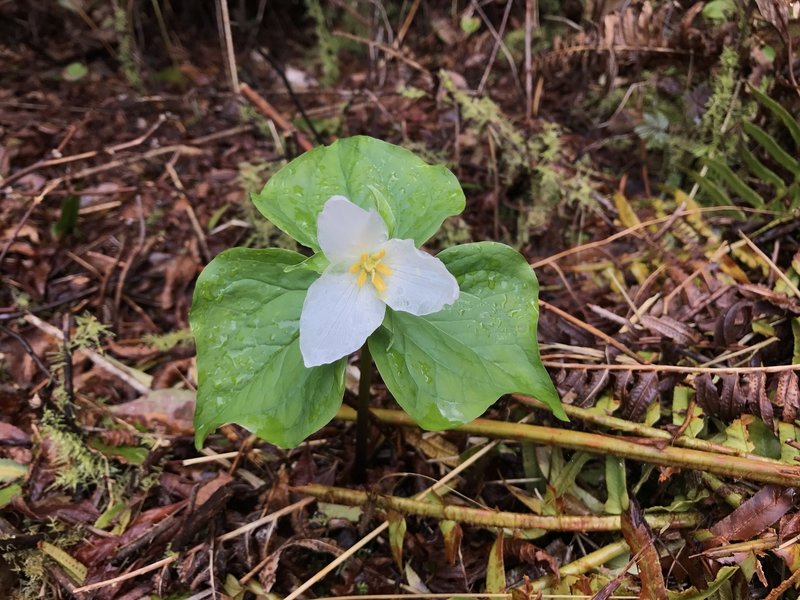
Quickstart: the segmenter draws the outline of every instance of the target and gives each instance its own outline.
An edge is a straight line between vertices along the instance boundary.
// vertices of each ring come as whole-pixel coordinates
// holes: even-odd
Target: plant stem
[[[570,563],[559,568],[559,576],[564,577],[570,575],[583,575],[590,571],[597,570],[606,563],[613,559],[623,555],[629,551],[627,543],[623,540],[619,540],[586,555]],[[531,582],[531,591],[536,592],[543,591],[549,586],[553,585],[556,581],[556,577],[552,576],[546,576]]]
[[[499,511],[483,508],[477,508],[431,502],[426,500],[370,493],[363,491],[317,484],[308,484],[292,488],[292,491],[309,495],[325,502],[358,506],[362,506],[371,501],[377,508],[396,511],[401,513],[462,522],[485,527],[501,527],[520,530],[539,529],[550,531],[617,531],[621,529],[621,516],[597,516],[575,515],[545,516],[531,514]],[[682,512],[680,513],[647,513],[644,518],[653,529],[661,529],[667,527],[690,528],[697,527],[702,521],[702,515],[697,512]]]
[[[714,474],[789,487],[800,487],[800,466],[781,464],[712,452],[654,444],[646,444],[620,437],[556,428],[481,419],[477,419],[455,429],[459,431],[492,438],[509,439],[584,451],[600,455],[613,455],[657,465],[692,469]],[[402,411],[376,409],[370,412],[373,417],[384,423],[400,426],[417,427],[413,419]],[[340,419],[355,420],[355,415],[349,407],[342,407],[337,415]]]
[[[675,438],[667,431],[610,415],[602,414],[586,409],[563,403],[563,408],[569,417],[573,417],[592,424],[613,429],[627,433],[644,437],[666,440],[672,445],[698,450],[748,458],[754,460],[769,462],[773,464],[785,464],[777,460],[744,452],[708,441],[683,435]],[[529,406],[549,410],[545,404],[534,398],[520,394],[512,394],[514,399]]]
[[[362,484],[366,482],[366,471],[368,446],[370,389],[373,373],[373,362],[366,342],[361,349],[360,362],[360,373],[356,423],[356,447],[353,474],[353,483]]]

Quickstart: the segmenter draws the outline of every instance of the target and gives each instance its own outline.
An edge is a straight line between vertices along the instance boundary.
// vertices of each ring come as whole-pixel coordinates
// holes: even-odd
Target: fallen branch
[[[356,506],[373,505],[378,508],[406,514],[467,523],[475,526],[507,528],[516,530],[539,529],[550,531],[571,531],[578,532],[601,531],[617,531],[621,529],[621,516],[593,516],[575,515],[545,516],[523,513],[518,513],[430,502],[426,500],[370,493],[365,491],[314,484],[308,484],[303,486],[292,487],[291,491],[308,495],[324,502]],[[645,514],[645,519],[652,528],[660,530],[666,528],[695,528],[702,522],[702,515],[696,512],[666,513]]]
[[[505,422],[479,418],[455,429],[467,433],[497,439],[509,439],[588,452],[593,454],[617,456],[657,465],[698,470],[720,475],[788,487],[800,487],[800,467],[711,452],[668,446],[661,448],[654,445],[645,445],[619,437],[558,428]],[[400,410],[372,409],[371,415],[380,422],[403,427],[418,427],[412,418]],[[343,406],[337,414],[337,418],[354,422],[357,414],[351,407]]]

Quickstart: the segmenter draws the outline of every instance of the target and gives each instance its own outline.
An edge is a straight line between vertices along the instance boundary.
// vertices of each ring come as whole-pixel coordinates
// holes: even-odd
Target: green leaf
[[[490,593],[501,594],[505,592],[507,584],[504,560],[504,532],[500,530],[497,537],[490,550],[486,571],[486,591]]]
[[[754,155],[747,148],[745,144],[741,144],[740,151],[740,155],[744,164],[749,168],[750,172],[762,181],[771,185],[778,190],[783,190],[785,187],[783,180],[773,171],[767,167]]]
[[[760,103],[768,109],[781,120],[788,130],[796,145],[800,148],[800,124],[791,114],[788,110],[753,85],[748,83],[750,91]]]
[[[429,165],[408,150],[370,137],[357,136],[339,140],[331,145],[313,149],[294,160],[273,176],[260,193],[253,195],[253,201],[260,212],[282,230],[307,247],[319,250],[317,239],[317,218],[324,204],[332,196],[341,194],[364,209],[375,208],[387,222],[391,238],[413,239],[418,247],[437,231],[446,217],[460,213],[465,205],[464,194],[455,176],[445,167]]]
[[[60,239],[67,235],[71,234],[75,229],[77,223],[80,204],[80,200],[79,196],[69,195],[62,202],[60,215],[57,222],[53,224],[52,229],[53,233],[56,238]]]
[[[712,0],[707,4],[706,4],[702,11],[703,16],[711,21],[720,22],[727,20],[730,15],[735,11],[735,3],[731,0]]]
[[[12,501],[14,497],[21,496],[23,491],[21,486],[18,484],[12,484],[8,486],[0,489],[0,510],[6,506]]]
[[[606,456],[605,461],[606,485],[608,494],[605,509],[605,513],[617,515],[628,509],[629,499],[626,484],[626,476],[625,463],[624,459],[612,456]]]
[[[403,546],[407,527],[405,518],[401,514],[391,510],[388,515],[389,529],[389,541],[392,555],[398,568],[402,570],[403,566]]]
[[[752,138],[765,149],[772,158],[788,170],[796,177],[800,174],[800,163],[796,160],[788,153],[765,131],[759,127],[747,121],[743,121],[742,126],[746,134]]]
[[[724,206],[731,205],[732,203],[720,186],[704,176],[694,171],[687,171],[688,174],[711,199],[715,204]]]
[[[77,62],[73,62],[65,67],[62,72],[62,77],[65,81],[74,82],[84,78],[88,73],[88,68],[83,63]]]
[[[199,384],[195,417],[196,443],[199,448],[210,432],[224,423],[237,423],[269,442],[285,447],[295,446],[334,417],[343,397],[345,360],[309,369],[304,366],[299,347],[299,318],[308,287],[319,276],[311,269],[286,270],[306,260],[304,256],[287,250],[234,248],[219,255],[204,269],[197,282],[190,319],[192,330],[196,340]]]
[[[460,20],[459,24],[461,28],[465,33],[469,35],[476,32],[480,28],[481,22],[479,18],[472,16],[464,15]]]
[[[461,292],[457,302],[437,313],[420,317],[403,312],[388,311],[383,324],[369,339],[369,347],[386,385],[402,407],[425,429],[443,429],[464,423],[477,417],[503,394],[515,392],[529,394],[546,403],[558,418],[567,420],[554,387],[541,362],[536,335],[538,316],[538,283],[531,268],[520,254],[504,244],[485,242],[453,247],[437,255],[458,281]]]
[[[24,476],[28,472],[28,467],[25,465],[9,459],[0,459],[0,483],[12,482]]]
[[[705,600],[709,598],[716,597],[717,592],[725,585],[727,581],[739,568],[738,566],[725,566],[718,571],[715,580],[705,589],[699,592],[695,586],[681,592],[675,592],[668,589],[668,596],[669,600]]]
[[[726,164],[718,159],[712,158],[707,158],[704,163],[722,180],[727,184],[729,188],[743,200],[752,206],[758,208],[763,207],[764,201],[759,194],[752,189]]]

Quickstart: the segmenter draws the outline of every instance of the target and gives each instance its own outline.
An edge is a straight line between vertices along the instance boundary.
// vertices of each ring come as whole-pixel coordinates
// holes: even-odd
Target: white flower
[[[412,240],[389,239],[386,225],[374,208],[366,211],[342,196],[333,196],[325,204],[317,220],[317,235],[320,248],[330,264],[318,279],[309,288],[300,317],[300,348],[306,368],[331,363],[357,350],[382,323],[387,305],[392,309],[418,315],[432,314],[457,300],[459,293],[458,284],[440,260],[417,249]]]

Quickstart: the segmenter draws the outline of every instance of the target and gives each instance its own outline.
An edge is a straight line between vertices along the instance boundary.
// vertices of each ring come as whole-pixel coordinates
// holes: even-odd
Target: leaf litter
[[[210,597],[212,590],[231,598],[289,597],[305,587],[305,597],[369,594],[510,592],[514,598],[536,598],[538,593],[684,598],[774,597],[800,569],[800,519],[794,488],[614,457],[614,442],[620,438],[646,445],[694,444],[714,458],[737,456],[795,472],[800,454],[798,361],[800,341],[796,220],[776,214],[700,204],[681,190],[653,196],[647,170],[657,171],[656,153],[632,155],[607,143],[604,132],[570,107],[586,105],[604,78],[608,92],[642,68],[654,74],[665,98],[672,92],[665,68],[691,50],[698,70],[713,79],[717,59],[733,24],[709,25],[697,4],[670,21],[667,5],[626,7],[597,17],[600,26],[590,33],[563,33],[532,61],[531,103],[541,118],[526,119],[524,75],[501,57],[521,50],[509,36],[492,64],[497,28],[524,31],[525,10],[515,5],[460,8],[458,18],[432,5],[403,14],[404,43],[377,45],[375,55],[346,48],[338,83],[323,89],[309,73],[307,88],[292,100],[272,66],[240,55],[241,64],[265,81],[257,88],[290,128],[326,127],[326,140],[365,131],[408,146],[434,162],[447,162],[467,189],[468,210],[429,245],[436,250],[454,239],[500,239],[520,248],[536,269],[544,299],[539,334],[545,360],[573,419],[566,427],[519,399],[504,398],[484,415],[499,422],[531,418],[537,424],[602,434],[596,453],[505,441],[457,430],[429,435],[374,419],[367,500],[354,513],[342,503],[324,504],[297,493],[306,484],[346,486],[353,461],[353,430],[345,419],[335,420],[301,447],[289,451],[264,444],[234,425],[220,428],[200,454],[193,448],[191,416],[197,379],[191,343],[182,343],[196,273],[220,250],[254,240],[283,243],[277,232],[249,220],[248,193],[306,143],[226,92],[219,51],[182,31],[161,50],[149,49],[121,71],[106,52],[114,15],[96,6],[83,14],[60,6],[61,23],[30,2],[44,52],[4,24],[3,57],[12,67],[0,92],[0,247],[3,284],[0,288],[0,533],[0,589],[5,597],[121,598]],[[432,502],[505,513],[599,518],[610,505],[622,511],[617,530],[589,533],[480,527],[473,522],[389,513],[376,506],[377,495],[413,497],[460,465],[467,465]],[[612,134],[657,143],[661,119],[624,100],[605,113]],[[302,64],[306,28],[280,7],[279,62]],[[695,516],[700,526],[651,529],[643,517],[655,511]],[[350,550],[386,519],[397,525],[354,554]],[[784,33],[784,14],[759,1],[758,9]],[[392,400],[377,381],[375,406],[393,408]],[[151,95],[138,94],[132,71],[145,74]],[[58,75],[72,63],[86,67],[79,80]],[[486,104],[469,93],[486,74]],[[24,10],[7,3],[0,8],[8,24]],[[344,562],[325,577],[313,577],[336,556]],[[199,38],[215,40],[215,29],[193,25]],[[144,28],[158,35],[154,18],[142,13]],[[255,181],[245,165],[265,165]],[[342,20],[339,3],[322,3]],[[781,56],[769,68],[782,78]]]

